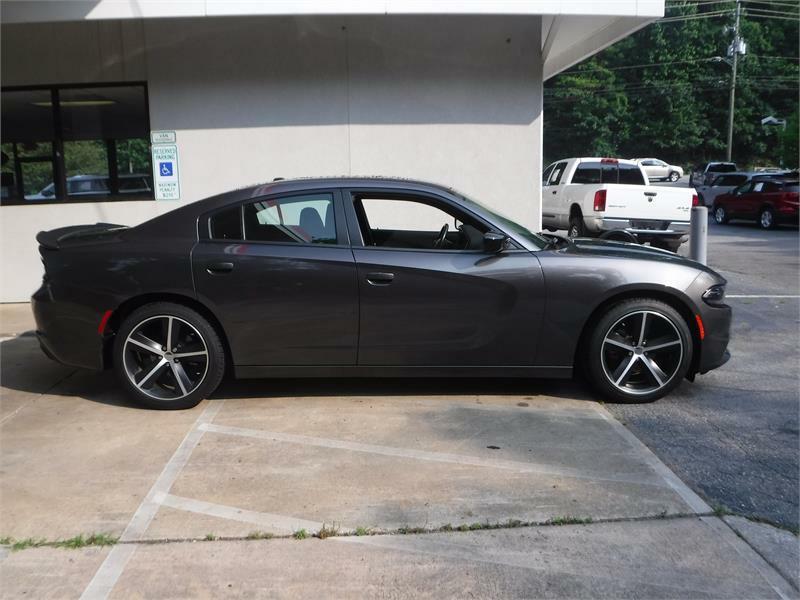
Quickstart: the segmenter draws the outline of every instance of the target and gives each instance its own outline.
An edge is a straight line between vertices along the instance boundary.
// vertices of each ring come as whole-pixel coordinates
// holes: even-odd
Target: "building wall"
[[[122,202],[0,207],[1,301],[24,301],[39,284],[41,269],[34,237],[38,231],[66,225],[102,221],[134,225],[185,202],[277,177],[340,175],[391,175],[428,180],[452,186],[535,228],[539,229],[542,111],[541,23],[539,17],[376,17],[174,19],[7,25],[2,26],[2,85],[144,81],[148,82],[151,128],[177,131],[182,197],[180,202]]]

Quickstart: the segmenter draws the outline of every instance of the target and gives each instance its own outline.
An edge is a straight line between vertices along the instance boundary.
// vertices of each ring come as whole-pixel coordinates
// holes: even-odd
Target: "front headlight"
[[[702,298],[708,304],[714,306],[720,306],[724,304],[725,296],[725,284],[718,284],[711,287],[703,293]]]

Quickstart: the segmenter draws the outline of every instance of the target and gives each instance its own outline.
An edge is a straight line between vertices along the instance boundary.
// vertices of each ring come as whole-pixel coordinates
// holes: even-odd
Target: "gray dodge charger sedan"
[[[338,178],[280,181],[222,194],[181,207],[135,227],[106,224],[67,227],[37,234],[46,275],[31,299],[41,345],[47,355],[63,363],[91,369],[114,368],[122,385],[138,403],[164,409],[192,407],[216,390],[226,372],[236,377],[338,377],[342,376],[459,377],[570,377],[580,370],[601,396],[621,402],[653,402],[686,380],[722,365],[727,359],[731,308],[724,303],[726,281],[711,269],[666,251],[631,244],[587,239],[570,240],[535,233],[455,191],[427,183],[395,179]]]

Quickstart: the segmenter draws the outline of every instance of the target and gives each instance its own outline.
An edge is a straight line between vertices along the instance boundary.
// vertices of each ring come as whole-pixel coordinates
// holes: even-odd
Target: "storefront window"
[[[65,86],[31,89],[2,89],[2,197],[1,204],[23,204],[153,199],[146,89],[143,84],[124,85]]]

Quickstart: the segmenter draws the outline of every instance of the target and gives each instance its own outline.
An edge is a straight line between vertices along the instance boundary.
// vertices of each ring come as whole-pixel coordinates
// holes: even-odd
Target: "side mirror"
[[[484,236],[484,251],[492,253],[499,253],[505,249],[508,237],[503,234],[489,231]]]

